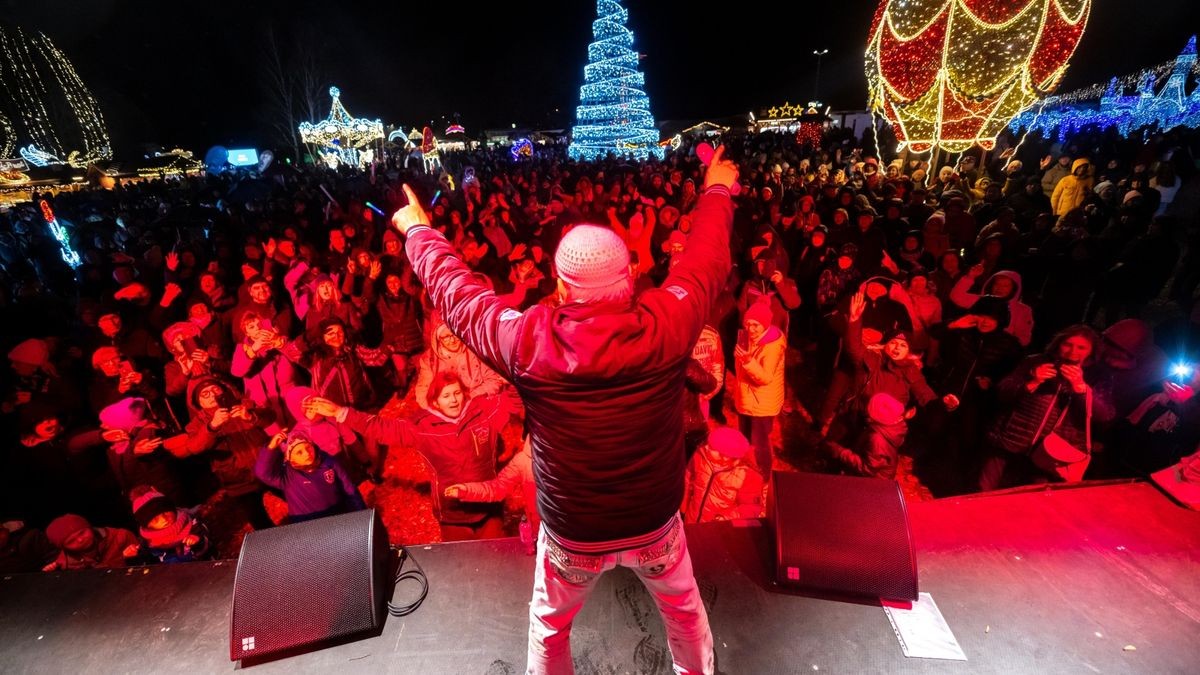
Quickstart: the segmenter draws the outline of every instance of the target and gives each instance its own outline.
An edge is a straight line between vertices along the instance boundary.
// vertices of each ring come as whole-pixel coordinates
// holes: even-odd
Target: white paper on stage
[[[906,657],[967,661],[966,657],[948,625],[930,594],[921,592],[918,600],[909,607],[889,606],[886,602],[883,608],[891,624]]]

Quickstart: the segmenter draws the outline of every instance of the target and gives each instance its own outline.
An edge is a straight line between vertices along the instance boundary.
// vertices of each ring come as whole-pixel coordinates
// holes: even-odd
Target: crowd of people
[[[205,559],[232,535],[205,523],[206,504],[235,513],[221,525],[258,529],[366,507],[364,486],[385,484],[389,449],[412,448],[428,467],[431,506],[444,540],[502,536],[538,530],[529,442],[505,433],[525,420],[520,397],[434,310],[386,216],[407,203],[401,184],[414,185],[431,218],[476,276],[515,316],[537,304],[557,307],[564,302],[554,253],[566,232],[585,222],[611,230],[629,249],[635,291],[659,287],[688,248],[704,173],[694,140],[660,160],[573,162],[551,145],[515,162],[505,150],[455,153],[433,174],[383,163],[368,173],[282,168],[268,176],[229,174],[142,181],[117,187],[42,195],[67,228],[83,264],[67,267],[36,203],[19,203],[0,216],[0,305],[7,362],[0,391],[3,475],[0,491],[0,568],[7,573]],[[1126,138],[1089,131],[1056,145],[1028,139],[1019,149],[963,156],[933,168],[919,157],[879,158],[870,145],[836,133],[814,148],[784,133],[726,134],[724,155],[740,163],[731,248],[734,269],[708,312],[687,376],[687,490],[680,506],[685,522],[759,517],[771,470],[807,469],[895,479],[901,457],[913,457],[910,472],[940,495],[1086,477],[1145,475],[1195,453],[1200,435],[1196,369],[1184,366],[1200,319],[1197,220],[1182,202],[1200,156],[1200,135],[1177,130]],[[521,513],[505,513],[505,496],[516,494]],[[399,416],[389,403],[412,401]]]

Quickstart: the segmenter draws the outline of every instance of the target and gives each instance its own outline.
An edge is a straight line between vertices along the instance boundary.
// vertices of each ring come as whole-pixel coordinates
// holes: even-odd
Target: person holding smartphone
[[[739,415],[739,431],[750,440],[753,447],[755,465],[765,480],[769,478],[772,467],[772,456],[770,436],[776,417],[782,410],[785,393],[784,375],[786,342],[782,331],[772,323],[771,307],[766,301],[753,304],[743,313],[743,329],[739,330],[737,343],[734,350],[736,389],[735,408]]]

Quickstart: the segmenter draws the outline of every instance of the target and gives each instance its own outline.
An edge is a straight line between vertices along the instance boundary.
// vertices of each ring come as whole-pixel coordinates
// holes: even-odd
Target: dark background
[[[260,65],[265,31],[317,55],[329,84],[338,84],[350,113],[408,127],[431,123],[438,132],[456,112],[470,133],[511,125],[564,128],[572,123],[596,5],[585,0],[538,2],[525,0],[477,6],[467,3],[414,3],[345,0],[166,2],[135,0],[0,0],[0,18],[46,33],[65,52],[100,103],[119,155],[147,142],[202,151],[211,144],[270,146]],[[865,108],[866,86],[861,65],[875,0],[838,0],[820,4],[804,2],[719,4],[626,0],[656,119],[719,117],[813,97],[816,48],[829,48],[821,73],[821,97],[836,109]],[[1197,0],[1095,0],[1089,25],[1060,91],[1081,87],[1173,59],[1200,25]]]

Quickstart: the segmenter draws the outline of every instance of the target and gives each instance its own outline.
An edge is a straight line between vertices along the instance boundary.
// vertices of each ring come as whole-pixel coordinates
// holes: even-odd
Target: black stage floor
[[[965,662],[906,659],[880,606],[777,592],[767,586],[766,530],[719,524],[689,527],[689,543],[713,628],[720,670],[725,673],[1200,673],[1200,514],[1177,507],[1148,484],[1121,484],[940,500],[910,506],[922,590],[931,593],[969,660]],[[228,620],[234,563],[216,562],[127,570],[15,576],[0,581],[0,673],[105,673],[228,672],[243,666],[228,661]],[[523,672],[527,607],[533,563],[511,539],[412,548],[431,581],[428,601],[413,617],[389,619],[380,636],[249,667],[250,672],[455,673],[497,675]],[[671,668],[660,622],[650,599],[633,575],[619,570],[606,576],[576,621],[573,642],[577,673],[669,673]]]

